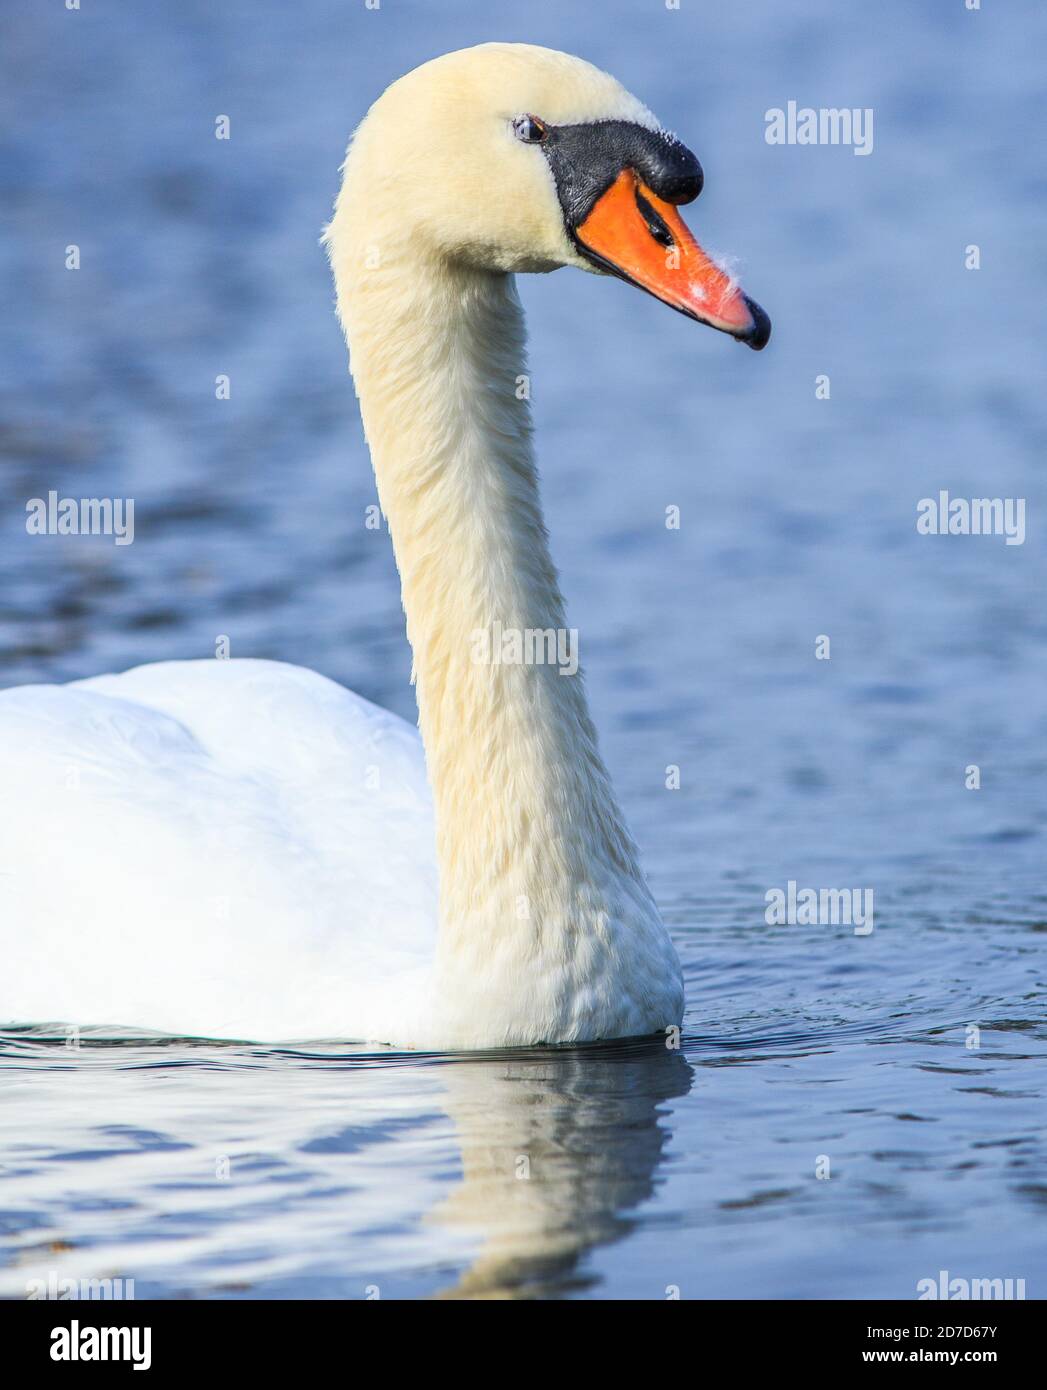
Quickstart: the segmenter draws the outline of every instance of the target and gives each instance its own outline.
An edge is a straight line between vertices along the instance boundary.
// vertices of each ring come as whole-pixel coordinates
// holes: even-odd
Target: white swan
[[[680,1022],[684,1004],[678,959],[652,899],[598,749],[580,678],[542,661],[487,661],[478,633],[499,633],[511,659],[513,635],[565,629],[564,610],[542,523],[525,398],[524,325],[512,273],[570,266],[618,273],[686,313],[761,348],[770,332],[766,316],[699,249],[675,209],[701,190],[698,161],[612,78],[578,59],[532,46],[490,44],[437,58],[393,84],[370,111],[352,141],[327,242],[383,511],[393,539],[413,653],[423,747],[412,727],[314,673],[273,662],[212,660],[161,664],[69,685],[14,688],[0,697],[0,1021],[136,1027],[189,1035],[256,1040],[327,1037],[459,1049],[644,1035]]]

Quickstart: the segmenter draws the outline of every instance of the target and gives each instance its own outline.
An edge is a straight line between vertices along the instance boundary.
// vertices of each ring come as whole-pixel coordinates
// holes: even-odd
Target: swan
[[[333,217],[324,235],[366,436],[400,574],[420,730],[313,672],[276,662],[237,659],[166,662],[67,684],[17,687],[0,695],[0,947],[0,1020],[255,1041],[328,1038],[451,1051],[652,1035],[681,1023],[684,1001],[679,960],[656,907],[600,754],[581,679],[545,640],[568,631],[539,501],[525,373],[525,327],[514,275],[568,267],[617,276],[758,350],[770,336],[768,317],[699,246],[676,211],[702,188],[699,160],[612,77],[578,58],[530,45],[492,43],[440,56],[395,81],[371,108],[350,142]]]

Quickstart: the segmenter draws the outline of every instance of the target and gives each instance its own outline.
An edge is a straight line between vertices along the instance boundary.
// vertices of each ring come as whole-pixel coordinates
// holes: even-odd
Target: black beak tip
[[[754,350],[761,351],[767,344],[771,335],[771,322],[768,315],[759,304],[748,296],[743,294],[744,300],[753,320],[753,326],[741,340]]]

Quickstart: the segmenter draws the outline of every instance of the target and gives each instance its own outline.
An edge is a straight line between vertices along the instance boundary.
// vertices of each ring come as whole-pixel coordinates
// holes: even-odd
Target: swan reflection
[[[444,1298],[539,1298],[592,1287],[595,1278],[579,1267],[590,1250],[623,1238],[633,1227],[635,1209],[652,1195],[670,1131],[662,1106],[690,1091],[694,1071],[684,1057],[659,1040],[506,1055],[503,1059],[464,1060],[446,1068],[446,1108],[458,1131],[463,1174],[457,1187],[430,1214],[427,1220],[458,1232],[474,1232],[480,1241],[472,1263],[453,1285],[438,1292]]]

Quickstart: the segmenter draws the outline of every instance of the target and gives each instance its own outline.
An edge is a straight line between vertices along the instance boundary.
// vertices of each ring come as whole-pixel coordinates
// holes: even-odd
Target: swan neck
[[[384,294],[376,278],[347,295],[343,307],[355,380],[379,491],[400,572],[422,734],[434,796],[440,885],[441,950],[453,950],[479,931],[555,934],[614,915],[655,914],[600,754],[578,663],[577,634],[568,627],[542,515],[533,455],[523,315],[512,276],[437,265],[426,272],[416,264],[411,274],[387,272]]]

